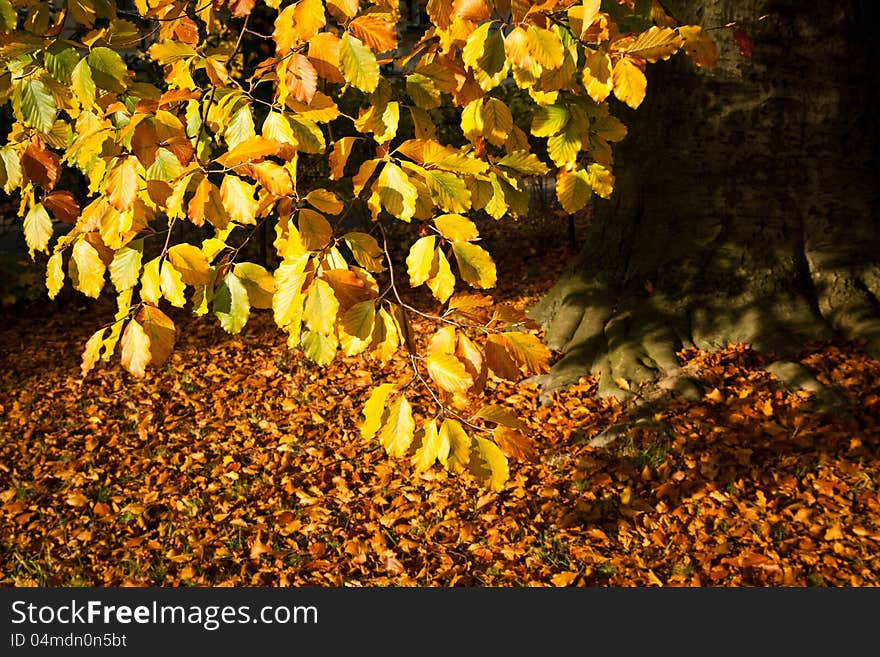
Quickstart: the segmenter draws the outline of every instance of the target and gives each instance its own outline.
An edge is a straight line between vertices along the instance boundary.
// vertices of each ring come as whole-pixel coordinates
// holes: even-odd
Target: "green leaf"
[[[394,389],[394,385],[389,383],[379,384],[371,393],[370,396],[363,409],[364,420],[360,430],[361,436],[365,439],[369,439],[373,437],[379,429],[382,423],[383,416],[386,406],[386,401]]]
[[[0,0],[0,32],[8,32],[13,30],[17,27],[18,16],[12,4],[7,0]]]
[[[133,288],[137,283],[141,270],[143,246],[143,240],[137,240],[122,247],[116,251],[109,267],[111,281],[118,292]]]
[[[54,79],[63,84],[70,84],[73,70],[81,60],[78,51],[73,47],[62,41],[54,41],[44,54],[44,63],[47,70]]]
[[[30,257],[33,259],[35,251],[44,253],[48,253],[48,245],[53,233],[53,229],[52,220],[45,208],[41,203],[36,203],[31,208],[25,217],[23,224],[23,230]]]
[[[159,147],[156,153],[156,159],[146,171],[145,176],[147,180],[158,180],[168,182],[172,181],[179,176],[182,170],[179,160],[173,153],[164,147]]]
[[[42,81],[35,79],[30,79],[24,85],[21,96],[21,110],[23,118],[27,124],[42,133],[48,133],[53,127],[58,111],[54,98]]]
[[[110,92],[119,93],[123,92],[128,85],[128,68],[121,56],[117,52],[105,47],[95,47],[86,58],[90,68],[94,82],[97,86]]]
[[[82,106],[86,108],[90,107],[94,104],[96,87],[91,70],[86,59],[82,59],[73,69],[71,73],[71,85],[74,93]]]
[[[415,424],[413,418],[411,406],[405,396],[401,394],[388,408],[385,421],[379,432],[379,441],[389,455],[393,457],[403,457],[413,441]]]
[[[69,264],[69,274],[74,288],[91,298],[98,298],[104,286],[104,275],[106,268],[97,251],[93,246],[84,240],[79,240],[74,244]]]
[[[366,93],[372,93],[378,85],[380,76],[379,67],[374,53],[356,37],[349,32],[345,32],[340,40],[339,55],[343,76],[348,84]]]
[[[479,480],[487,481],[492,490],[499,491],[503,489],[505,483],[509,478],[509,468],[507,458],[495,443],[476,435],[473,446],[473,452],[468,465],[469,469]]]
[[[416,287],[424,283],[429,279],[431,275],[435,252],[436,238],[433,234],[419,238],[411,247],[409,253],[406,259],[407,268],[411,287]]]
[[[335,335],[326,335],[310,331],[306,331],[302,337],[301,345],[307,358],[319,365],[324,366],[328,364],[332,361],[336,354],[338,343],[337,339]]]
[[[473,286],[485,289],[493,287],[496,283],[496,266],[489,253],[476,244],[456,240],[452,245],[461,276],[466,282]]]
[[[250,305],[247,290],[242,282],[233,272],[228,272],[214,294],[213,307],[214,314],[218,317],[222,328],[229,333],[236,334],[240,332],[247,322],[250,311]]]

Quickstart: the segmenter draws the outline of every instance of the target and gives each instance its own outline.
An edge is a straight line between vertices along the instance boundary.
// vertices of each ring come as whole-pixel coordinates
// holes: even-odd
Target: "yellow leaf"
[[[428,355],[426,362],[426,367],[430,376],[440,388],[449,392],[465,392],[473,385],[473,380],[462,362],[456,356],[449,354],[436,353]]]
[[[431,290],[434,297],[442,303],[447,301],[454,291],[455,279],[450,267],[448,260],[442,250],[437,250],[437,270],[435,275],[426,282],[428,286]]]
[[[175,340],[175,327],[171,319],[156,307],[145,304],[138,315],[138,320],[142,323],[142,327],[149,340],[150,363],[157,366],[163,364],[172,353]]]
[[[467,242],[457,241],[452,243],[453,252],[457,261],[461,277],[472,286],[485,289],[493,287],[496,283],[496,266],[490,255],[478,245]]]
[[[203,252],[195,245],[183,243],[171,247],[168,252],[168,258],[180,275],[183,283],[194,286],[205,285],[211,280],[211,268]]]
[[[469,469],[479,479],[488,481],[490,488],[495,491],[503,490],[504,485],[509,478],[509,468],[507,458],[495,443],[477,435],[474,440],[474,453],[469,462]]]
[[[633,109],[637,109],[644,99],[646,92],[647,81],[644,73],[634,61],[627,57],[622,57],[614,66],[612,73],[613,90],[616,97]]]
[[[588,94],[596,103],[603,103],[613,89],[611,60],[608,54],[600,50],[594,51],[588,51],[583,70],[583,83]]]
[[[137,240],[117,250],[109,267],[111,281],[118,292],[133,288],[136,284],[139,276],[142,262],[143,240]]]
[[[396,351],[400,343],[400,337],[394,320],[385,308],[381,308],[377,315],[370,348],[370,353],[376,358],[381,361],[388,361]]]
[[[365,93],[372,93],[378,85],[380,76],[379,67],[374,53],[352,34],[346,31],[341,38],[339,48],[339,60],[343,75],[347,83]]]
[[[546,69],[556,69],[562,65],[565,52],[563,44],[558,31],[546,29],[530,25],[526,37],[526,43],[532,58]]]
[[[441,447],[445,447],[448,455],[445,461],[441,461],[447,470],[457,473],[463,472],[469,463],[470,459],[471,438],[464,430],[458,421],[450,419],[445,419],[439,430]]]
[[[302,287],[306,279],[305,268],[310,258],[309,254],[303,254],[292,259],[285,259],[274,272],[275,290],[272,307],[275,321],[278,326],[283,328],[292,325],[298,336],[298,328],[302,317],[304,296],[302,292]]]
[[[260,265],[248,262],[235,263],[234,273],[241,281],[247,291],[250,304],[252,308],[265,309],[272,308],[275,283],[273,275]]]
[[[315,278],[308,290],[303,314],[303,318],[310,331],[324,335],[331,335],[336,320],[339,303],[331,286],[325,280]]]
[[[380,272],[384,270],[382,257],[384,253],[375,238],[368,234],[355,231],[345,234],[342,238],[351,250],[355,260],[359,265],[368,271],[373,272]]]
[[[367,341],[372,334],[376,318],[375,305],[374,300],[367,300],[354,304],[345,311],[340,319],[343,330],[350,336],[362,341]]]
[[[98,298],[104,286],[104,275],[106,267],[96,249],[85,240],[79,240],[73,246],[71,258],[69,262],[69,274],[74,288],[89,297]]]
[[[63,261],[61,252],[55,252],[48,260],[46,274],[46,284],[49,298],[54,299],[63,287],[64,280]]]
[[[276,43],[276,52],[280,55],[284,55],[291,51],[299,42],[307,41],[317,34],[318,30],[325,25],[326,21],[322,0],[299,0],[301,1],[288,6],[280,12],[276,19],[273,37]]]
[[[434,221],[437,229],[443,237],[451,241],[471,241],[476,239],[479,235],[476,225],[470,220],[458,214],[446,214],[435,217]]]
[[[714,67],[718,61],[718,50],[715,42],[700,26],[694,25],[688,25],[678,28],[678,32],[684,39],[684,44],[683,48],[686,54],[692,58],[696,65],[706,67]]]
[[[436,238],[432,234],[418,239],[412,246],[406,259],[407,268],[411,287],[416,287],[424,283],[430,278],[434,260]]]
[[[332,216],[338,214],[344,209],[344,205],[333,192],[325,189],[313,189],[304,199],[318,210]]]
[[[546,345],[536,336],[529,333],[514,331],[508,331],[492,337],[500,338],[508,352],[518,366],[524,366],[530,374],[540,374],[546,372],[549,368],[550,352]]]
[[[48,253],[48,245],[53,233],[52,220],[45,208],[42,204],[36,203],[31,208],[25,217],[23,224],[23,230],[30,257],[33,258],[36,250],[44,253]]]
[[[126,370],[136,377],[143,377],[145,373],[145,366],[151,362],[150,339],[140,324],[135,320],[131,320],[124,331],[121,341],[121,363]]]
[[[185,299],[184,295],[185,287],[180,273],[169,260],[164,260],[161,265],[160,276],[160,288],[163,296],[174,306],[179,308],[185,306]]]
[[[434,420],[427,421],[418,435],[421,441],[420,447],[416,451],[412,459],[412,463],[417,472],[423,472],[429,469],[438,459],[442,463],[446,461],[448,457],[449,443],[441,441],[437,425]]]
[[[414,437],[415,424],[413,418],[411,406],[405,396],[401,395],[388,407],[383,426],[379,431],[379,441],[391,457],[403,457],[410,446]]]
[[[265,188],[268,192],[277,196],[286,196],[292,194],[293,190],[293,182],[290,174],[286,168],[272,161],[263,161],[251,165],[251,169],[257,182]]]
[[[343,137],[335,142],[329,158],[330,170],[330,180],[338,180],[343,178],[345,165],[351,152],[353,145],[357,138],[353,137]]]
[[[298,220],[298,228],[301,239],[305,248],[311,251],[320,251],[328,246],[333,236],[332,228],[327,220],[319,213],[309,209],[304,208],[299,211]]]
[[[324,31],[319,33],[309,41],[308,56],[319,76],[331,83],[343,84],[345,79],[341,72],[340,54],[341,40],[335,33]]]
[[[585,207],[591,196],[593,191],[585,171],[580,169],[573,171],[560,171],[557,176],[556,195],[564,211],[569,214],[573,214]]]
[[[138,192],[137,158],[132,155],[121,160],[111,171],[108,177],[105,188],[108,201],[119,211],[128,210],[133,204]]]
[[[371,393],[370,396],[363,409],[364,421],[360,428],[361,436],[365,439],[372,438],[380,428],[382,421],[382,417],[385,410],[387,400],[394,389],[394,385],[389,383],[379,384]]]
[[[668,59],[679,50],[684,41],[679,32],[668,27],[653,26],[636,37],[634,41],[626,46],[625,51],[627,55],[651,62]]]
[[[232,221],[242,224],[256,225],[256,213],[260,207],[254,196],[254,187],[240,178],[227,174],[223,179],[220,191],[223,206]]]
[[[150,261],[144,266],[141,278],[141,284],[140,295],[142,300],[157,306],[162,296],[160,274],[161,257],[156,257]]]
[[[613,191],[615,179],[611,171],[602,165],[597,163],[589,164],[587,171],[587,180],[592,189],[600,196],[606,199],[610,198]]]
[[[103,337],[106,330],[102,328],[93,334],[87,342],[82,355],[81,364],[81,370],[83,377],[93,368],[99,357],[101,348],[103,345]]]
[[[253,162],[261,160],[268,156],[278,154],[281,145],[279,141],[272,139],[268,139],[264,136],[252,136],[241,141],[233,148],[222,156],[216,159],[217,163],[228,168],[233,168],[239,164]]]
[[[415,211],[415,205],[418,195],[417,190],[402,169],[392,162],[386,162],[377,180],[376,189],[383,207],[392,215],[403,221],[410,221]]]
[[[482,128],[482,133],[489,142],[497,146],[503,146],[507,139],[513,127],[513,118],[510,109],[499,99],[491,97],[485,103],[481,110]]]

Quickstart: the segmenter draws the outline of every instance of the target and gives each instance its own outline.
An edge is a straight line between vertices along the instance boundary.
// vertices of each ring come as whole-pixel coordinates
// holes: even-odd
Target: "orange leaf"
[[[349,24],[348,29],[366,45],[378,54],[390,51],[397,47],[397,36],[395,26],[387,20],[367,14],[357,17]]]
[[[297,53],[291,56],[287,67],[286,80],[289,91],[296,100],[302,103],[309,104],[316,93],[318,76],[317,70],[310,60],[305,56]]]
[[[27,178],[47,191],[54,187],[60,174],[60,159],[58,155],[45,149],[40,141],[32,140],[21,157],[21,165]]]

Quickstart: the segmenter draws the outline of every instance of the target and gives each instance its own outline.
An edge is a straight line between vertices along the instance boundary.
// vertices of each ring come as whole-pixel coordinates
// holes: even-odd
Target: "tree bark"
[[[878,65],[872,33],[877,10],[867,1],[707,0],[701,3],[670,1],[664,3],[678,22],[714,27],[742,20],[755,45],[753,58],[743,57],[730,28],[712,30],[721,54],[717,67],[701,69],[682,56],[650,66],[647,101],[635,112],[619,107],[617,113],[631,129],[614,156],[618,185],[610,201],[596,200],[596,218],[572,267],[531,313],[546,329],[549,345],[563,355],[541,382],[547,392],[568,385],[587,373],[600,374],[600,395],[626,396],[615,380],[646,381],[679,371],[678,350],[689,345],[712,351],[732,343],[749,343],[756,350],[786,356],[810,341],[837,337],[866,341],[868,352],[880,355],[880,227],[877,214]]]

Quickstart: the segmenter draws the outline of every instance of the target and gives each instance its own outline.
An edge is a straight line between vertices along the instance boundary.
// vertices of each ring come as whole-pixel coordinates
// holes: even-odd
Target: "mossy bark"
[[[615,109],[631,130],[616,152],[617,187],[611,201],[596,200],[596,219],[572,268],[531,312],[546,328],[549,345],[563,354],[542,382],[548,391],[567,385],[588,373],[600,373],[600,394],[623,395],[614,380],[643,381],[678,371],[677,350],[690,345],[711,350],[742,341],[761,351],[786,355],[809,341],[835,337],[866,341],[869,352],[880,355],[880,222],[877,215],[878,186],[878,59],[871,38],[877,12],[872,3],[860,1],[804,3],[796,0],[710,0],[700,3],[664,2],[676,19],[709,27],[766,16],[746,26],[755,43],[753,58],[743,57],[730,29],[713,30],[721,54],[718,67],[699,69],[682,55],[649,67],[648,98],[639,110]]]

